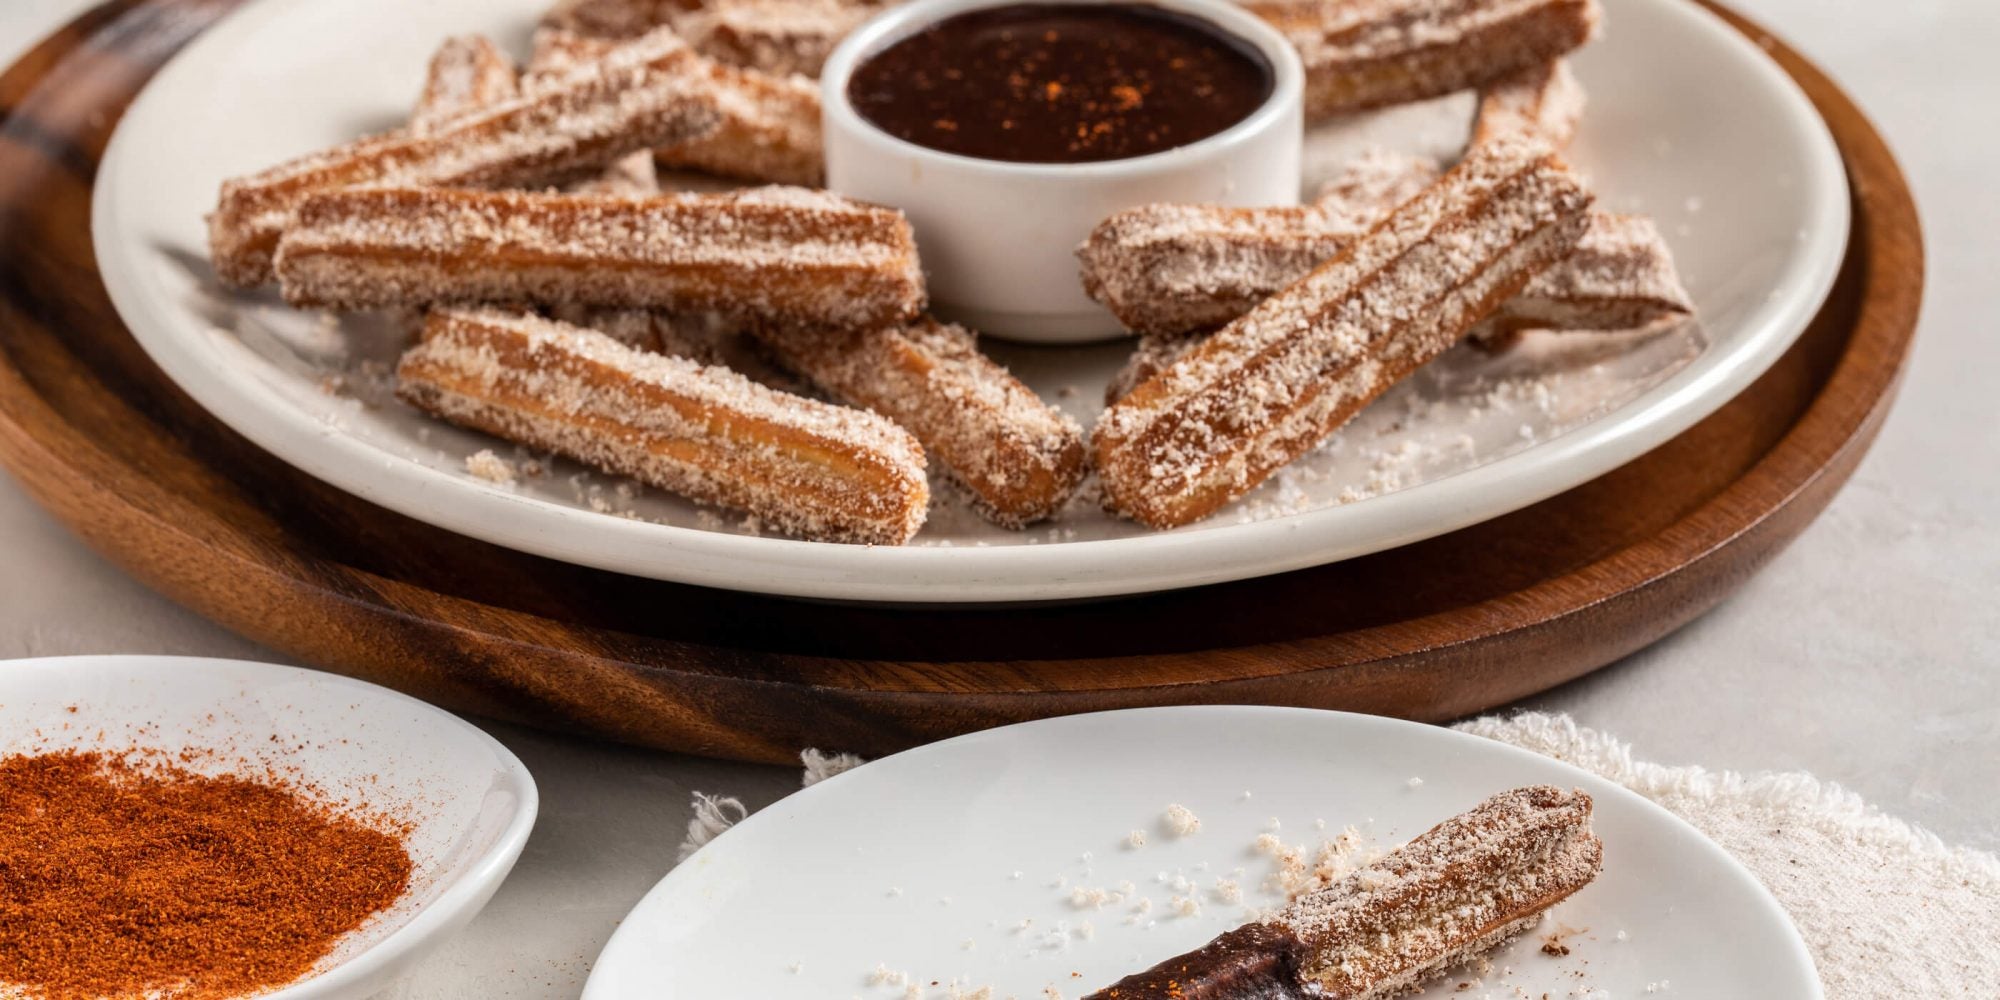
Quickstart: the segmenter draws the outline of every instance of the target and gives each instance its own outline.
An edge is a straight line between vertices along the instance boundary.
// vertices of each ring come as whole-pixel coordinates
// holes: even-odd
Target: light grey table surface
[[[2000,5],[1984,0],[1735,0],[1830,71],[1877,120],[1916,186],[1927,234],[1930,278],[1917,349],[1894,414],[1858,474],[1815,526],[1725,605],[1645,653],[1527,703],[1627,738],[1645,759],[1737,769],[1804,769],[1857,790],[1883,809],[1926,825],[1948,839],[1996,849],[2000,842],[2000,542],[2000,282],[2000,200],[1992,180],[2000,154],[1992,107],[2000,86]],[[538,776],[544,798],[540,820],[515,874],[470,929],[391,993],[398,996],[574,997],[593,957],[628,907],[672,865],[693,790],[728,792],[758,807],[796,788],[799,772],[620,749],[487,724]],[[85,548],[0,473],[0,658],[109,651],[280,659],[149,591]],[[8,59],[86,5],[85,0],[0,1],[0,57]]]

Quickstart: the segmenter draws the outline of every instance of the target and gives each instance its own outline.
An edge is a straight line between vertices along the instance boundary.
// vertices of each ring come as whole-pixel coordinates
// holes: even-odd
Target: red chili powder
[[[0,758],[0,984],[41,1000],[158,996],[180,1000],[215,1000],[280,986],[306,973],[343,936],[398,899],[409,885],[413,865],[400,837],[347,811],[321,803],[279,778],[212,777],[123,755],[67,751]]]

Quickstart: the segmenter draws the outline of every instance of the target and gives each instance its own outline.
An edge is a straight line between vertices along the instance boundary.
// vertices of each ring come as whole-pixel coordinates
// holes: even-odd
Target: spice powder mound
[[[205,776],[138,756],[68,751],[0,757],[0,995],[50,1000],[141,997],[210,1000],[260,992],[295,980],[331,951],[337,940],[395,902],[409,887],[413,865],[399,832],[347,809],[326,805],[280,777]]]

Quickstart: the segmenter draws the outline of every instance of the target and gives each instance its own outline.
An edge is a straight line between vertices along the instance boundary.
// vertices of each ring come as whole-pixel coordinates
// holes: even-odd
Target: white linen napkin
[[[1578,725],[1566,715],[1528,713],[1473,719],[1454,728],[1553,757],[1617,782],[1685,819],[1730,852],[1766,885],[1793,918],[1813,955],[1829,1000],[1875,1000],[1888,997],[2000,997],[2000,856],[1944,844],[1936,836],[1879,812],[1853,793],[1800,772],[1743,774],[1636,761],[1624,742]],[[698,793],[681,854],[682,860],[745,815],[739,800]],[[855,756],[808,750],[802,755],[805,787],[864,762]]]

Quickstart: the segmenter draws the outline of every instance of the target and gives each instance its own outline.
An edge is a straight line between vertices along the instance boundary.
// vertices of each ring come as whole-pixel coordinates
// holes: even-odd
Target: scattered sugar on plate
[[[1168,805],[1163,821],[1168,832],[1176,837],[1187,837],[1199,831],[1201,827],[1201,820],[1187,806],[1177,803]]]

